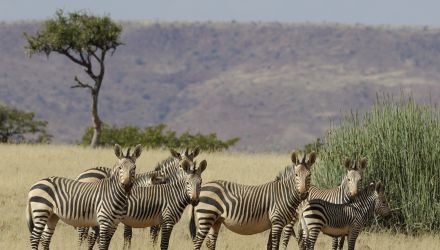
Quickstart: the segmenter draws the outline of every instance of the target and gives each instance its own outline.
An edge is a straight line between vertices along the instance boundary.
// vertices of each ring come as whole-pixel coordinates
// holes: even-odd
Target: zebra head
[[[383,186],[382,182],[378,181],[376,184],[372,183],[371,182],[370,187],[375,193],[375,213],[380,216],[385,217],[386,217],[391,214],[391,209],[390,209],[385,197],[384,190],[385,192],[384,184]]]
[[[200,151],[199,147],[196,147],[195,149],[191,151],[187,148],[181,153],[178,152],[172,149],[170,151],[171,155],[176,158],[182,161],[186,159],[190,161],[193,161],[196,156],[200,153]]]
[[[344,165],[347,170],[346,178],[343,180],[346,182],[345,187],[345,191],[348,197],[351,199],[357,196],[361,188],[363,173],[363,172],[367,166],[368,160],[364,157],[359,161],[359,165],[357,162],[352,163],[350,159],[345,159]]]
[[[205,160],[201,161],[198,168],[197,169],[197,164],[198,163],[186,160],[182,162],[181,167],[184,173],[184,177],[186,189],[186,193],[192,205],[195,206],[197,205],[199,201],[199,197],[202,181],[201,175],[204,170],[206,169],[207,165],[207,161]]]
[[[293,165],[295,176],[294,175],[295,185],[296,189],[302,198],[306,198],[308,194],[308,191],[310,187],[311,173],[311,168],[314,163],[316,159],[316,154],[315,152],[311,152],[307,161],[306,160],[306,154],[304,154],[302,160],[299,160],[299,159],[296,152],[292,152],[291,158]]]
[[[113,170],[113,174],[118,176],[118,179],[128,194],[131,189],[132,184],[135,178],[135,172],[136,168],[135,161],[140,155],[142,151],[142,147],[140,144],[135,147],[133,154],[130,155],[130,147],[127,151],[126,155],[123,154],[122,149],[120,145],[116,144],[114,150],[118,160]]]
[[[167,182],[167,178],[163,175],[162,174],[157,172],[154,172],[149,175],[149,179],[147,181],[147,186],[163,184]]]

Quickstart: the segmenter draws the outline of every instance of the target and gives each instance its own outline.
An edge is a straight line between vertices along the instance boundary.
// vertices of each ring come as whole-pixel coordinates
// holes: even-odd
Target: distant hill
[[[428,28],[399,28],[337,25],[329,24],[232,23],[124,23],[123,38],[124,43],[108,61],[107,73],[100,97],[100,113],[104,122],[111,124],[132,124],[144,126],[163,122],[181,132],[186,130],[205,133],[215,132],[223,139],[239,136],[241,140],[236,148],[240,150],[257,151],[287,151],[312,141],[324,134],[331,121],[337,121],[341,110],[366,109],[373,103],[378,92],[393,93],[398,96],[401,91],[413,93],[419,100],[436,102],[440,101],[440,30]],[[53,55],[48,59],[44,56],[35,56],[30,59],[25,56],[23,32],[34,33],[42,23],[0,23],[0,101],[28,111],[35,111],[41,119],[48,119],[50,131],[55,137],[55,142],[69,143],[78,141],[86,126],[90,124],[89,106],[90,98],[86,90],[70,89],[75,74],[82,74],[81,69],[61,56]]]

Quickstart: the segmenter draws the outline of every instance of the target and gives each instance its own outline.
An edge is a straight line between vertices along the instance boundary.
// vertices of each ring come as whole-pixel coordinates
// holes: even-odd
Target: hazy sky
[[[245,21],[318,22],[325,21],[329,22],[375,24],[410,25],[425,25],[440,26],[440,0],[310,0],[181,0],[73,0],[0,0],[0,20],[5,21],[45,19],[52,16],[57,8],[62,8],[68,11],[84,9],[88,10],[95,14],[108,14],[116,20],[132,20],[203,21],[207,20],[220,21],[228,21],[232,20]]]

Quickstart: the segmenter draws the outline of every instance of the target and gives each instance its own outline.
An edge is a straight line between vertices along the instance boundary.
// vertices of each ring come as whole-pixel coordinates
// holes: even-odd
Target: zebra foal
[[[44,249],[49,249],[50,240],[54,232],[57,223],[60,219],[66,223],[76,227],[87,226],[99,226],[99,250],[108,249],[110,241],[117,226],[126,213],[128,198],[132,185],[135,174],[136,166],[132,158],[123,155],[122,149],[119,145],[115,145],[114,151],[118,159],[114,167],[110,178],[107,178],[97,182],[89,183],[84,183],[61,177],[51,177],[40,180],[31,187],[28,196],[26,217],[29,230],[31,234],[30,237],[31,249],[37,249],[41,238],[43,238],[42,244]],[[135,149],[133,157],[138,158],[142,152],[142,148],[139,144]]]
[[[350,202],[358,193],[361,188],[363,173],[367,166],[368,160],[364,157],[358,162],[354,161],[354,164],[349,158],[345,159],[344,164],[347,171],[346,175],[342,178],[342,182],[337,188],[328,189],[320,188],[312,185],[309,190],[307,200],[320,199],[335,204],[345,204]],[[295,236],[293,228],[296,221],[296,219],[284,227],[281,239],[281,248],[286,249],[291,235]],[[334,238],[332,244],[332,249],[336,250],[339,246],[342,250],[343,239]],[[276,181],[287,177],[292,172],[288,170],[288,172],[277,176]]]
[[[272,249],[278,249],[280,235],[283,227],[292,220],[293,213],[297,208],[301,201],[306,198],[308,190],[310,186],[310,170],[316,159],[316,155],[313,151],[306,162],[306,154],[301,161],[297,158],[296,152],[292,154],[291,159],[294,165],[291,169],[295,172],[291,177],[279,181],[275,181],[256,186],[244,185],[226,181],[214,181],[206,183],[202,187],[200,195],[199,204],[193,208],[190,225],[190,230],[194,245],[194,249],[199,249],[209,231],[210,238],[207,242],[208,249],[215,249],[216,240],[222,223],[230,230],[238,234],[247,235],[259,233],[271,228],[271,241]]]
[[[370,184],[360,192],[360,194],[349,203],[345,204],[334,204],[320,199],[306,201],[300,209],[300,217],[301,229],[299,234],[300,240],[300,249],[313,249],[319,233],[322,232],[333,237],[339,237],[348,236],[348,250],[354,250],[357,237],[362,230],[367,221],[371,219],[375,214],[385,217],[389,215],[391,211],[386,200],[384,193],[384,185],[380,182]]]

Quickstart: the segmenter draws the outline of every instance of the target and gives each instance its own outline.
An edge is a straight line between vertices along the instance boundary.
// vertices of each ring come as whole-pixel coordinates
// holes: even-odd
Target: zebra
[[[99,226],[99,249],[108,249],[110,241],[117,226],[124,216],[127,210],[128,197],[132,188],[132,184],[135,174],[136,166],[133,160],[138,158],[143,150],[141,145],[136,146],[132,156],[124,155],[120,146],[116,144],[114,150],[118,160],[115,165],[110,177],[94,183],[83,183],[71,179],[60,177],[49,177],[36,182],[30,189],[28,196],[26,219],[30,233],[30,241],[32,249],[37,249],[41,238],[43,238],[42,244],[44,249],[49,249],[50,240],[54,232],[57,223],[60,219],[66,223],[77,227],[84,226]],[[48,230],[44,231],[46,225]]]
[[[356,240],[366,222],[372,218],[376,214],[380,216],[387,217],[391,212],[384,194],[384,185],[380,182],[375,183],[371,183],[358,194],[350,203],[344,204],[335,204],[322,200],[318,199],[306,201],[300,209],[300,219],[301,229],[299,234],[300,238],[300,249],[314,249],[314,245],[320,232],[335,237],[348,236],[348,250],[354,250]]]
[[[201,175],[207,166],[206,160],[201,161],[197,169],[197,163],[185,159],[180,165],[180,169],[170,178],[172,182],[160,185],[155,185],[147,187],[133,187],[131,194],[128,200],[128,204],[127,213],[122,221],[123,224],[131,227],[142,228],[160,224],[162,228],[161,241],[161,249],[168,249],[169,240],[171,232],[175,224],[179,221],[186,206],[190,204],[194,206],[199,202],[199,197],[202,180]],[[89,245],[89,249],[93,248],[93,245]],[[127,245],[124,242],[124,247]]]
[[[173,174],[178,169],[179,163],[182,159],[187,159],[191,161],[199,154],[200,150],[197,146],[191,153],[188,148],[180,153],[172,149],[170,149],[171,156],[156,165],[154,171],[136,174],[133,184],[134,187],[141,186],[145,187],[147,186],[161,184],[165,183],[166,175],[169,176]],[[76,177],[75,180],[82,182],[94,182],[109,177],[111,172],[111,168],[103,167],[94,167],[96,168],[87,169]],[[90,241],[94,242],[97,236],[97,228],[91,231],[90,235],[88,235],[89,229],[88,227],[78,227],[78,245],[81,246],[85,240],[89,238],[89,246],[94,245]],[[124,226],[124,245],[131,245],[132,232],[131,228],[127,226]],[[160,230],[160,226],[151,228],[151,235],[154,243],[156,242],[158,233]],[[127,155],[130,154],[128,150]]]
[[[186,159],[192,162],[195,157],[199,154],[200,150],[197,146],[191,153],[188,148],[180,153],[172,149],[170,149],[171,156],[156,165],[154,171],[136,174],[133,184],[134,187],[144,187],[152,185],[163,184],[171,181],[165,176],[173,176],[175,171],[177,172],[180,162]],[[77,176],[76,180],[83,182],[94,182],[109,177],[111,170],[110,168],[102,167],[96,167],[87,170]],[[80,227],[78,230],[78,243],[80,247],[87,238],[89,240],[88,245],[93,246],[97,238],[97,231],[96,227],[88,236],[89,227]],[[124,247],[131,245],[132,231],[131,227],[124,225]],[[151,235],[154,243],[156,243],[158,234],[160,230],[160,225],[151,227]]]
[[[361,188],[362,179],[363,173],[367,166],[368,160],[364,156],[357,164],[356,160],[353,165],[350,159],[346,158],[344,162],[344,165],[347,171],[346,175],[342,178],[342,182],[338,187],[330,189],[326,189],[317,187],[312,185],[309,190],[309,194],[306,200],[319,199],[335,204],[345,204],[350,202],[358,193]],[[286,249],[291,235],[295,236],[293,228],[296,220],[288,224],[283,230],[281,238],[281,248]],[[339,246],[341,250],[343,245],[344,240],[342,239],[334,238],[332,244],[332,249],[336,250]],[[290,171],[285,174],[276,176],[276,180],[282,179],[286,177]]]
[[[222,180],[209,182],[203,185],[200,194],[199,204],[192,210],[190,226],[190,231],[194,246],[194,248],[199,250],[209,230],[211,239],[206,242],[209,249],[215,249],[216,240],[222,223],[233,232],[245,235],[255,234],[271,228],[271,241],[272,249],[278,249],[279,239],[282,228],[293,219],[293,211],[297,208],[301,201],[307,197],[307,193],[310,186],[310,170],[316,159],[316,153],[312,151],[307,162],[305,153],[300,162],[295,151],[291,156],[291,160],[294,165],[291,169],[296,173],[289,178],[256,186],[244,185],[239,184]]]

